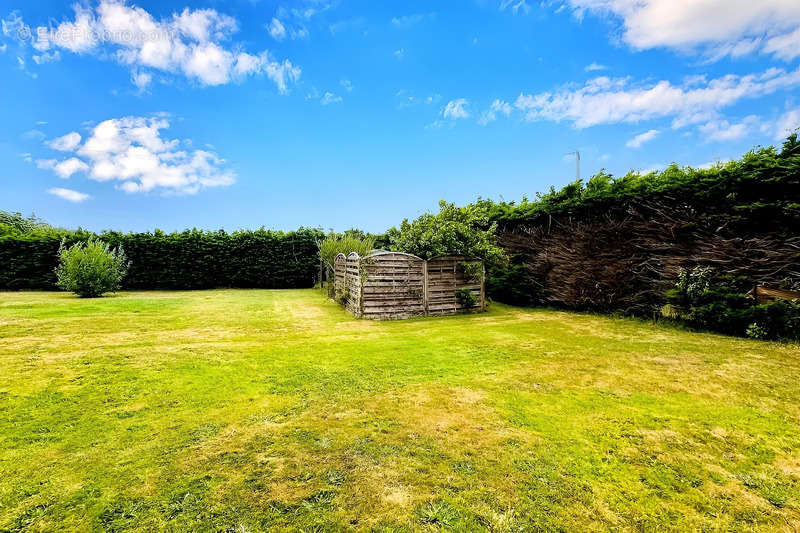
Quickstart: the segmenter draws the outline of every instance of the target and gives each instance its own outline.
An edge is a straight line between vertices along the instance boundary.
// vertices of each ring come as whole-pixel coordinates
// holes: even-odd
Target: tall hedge
[[[123,289],[202,289],[224,287],[253,288],[300,288],[312,286],[319,264],[316,241],[322,237],[320,230],[301,228],[296,231],[285,232],[265,230],[227,232],[192,230],[176,233],[166,233],[157,230],[152,233],[132,233],[104,232],[96,236],[112,246],[122,246],[131,262],[130,270],[123,283]],[[57,251],[62,238],[68,244],[87,239],[94,234],[82,230],[70,231],[55,229],[40,229],[29,232],[20,232],[6,226],[6,232],[0,231],[0,289],[54,289]]]
[[[800,138],[792,133],[779,149],[772,147],[754,149],[737,160],[703,170],[673,165],[662,171],[643,174],[632,172],[617,179],[601,171],[585,183],[579,181],[519,203],[481,201],[497,224],[499,241],[511,259],[510,264],[490,270],[486,285],[491,297],[509,303],[542,304],[597,311],[650,315],[665,304],[665,290],[673,286],[680,271],[706,265],[725,275],[745,277],[752,284],[800,290]]]

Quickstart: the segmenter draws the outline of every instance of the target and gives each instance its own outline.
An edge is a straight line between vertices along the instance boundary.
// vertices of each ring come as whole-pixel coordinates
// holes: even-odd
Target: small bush
[[[113,292],[119,289],[123,278],[127,272],[129,263],[122,247],[113,250],[106,242],[95,239],[90,239],[86,242],[79,242],[71,246],[66,246],[63,241],[58,252],[59,264],[56,269],[57,285],[63,289],[73,292],[81,297],[98,297],[107,292]]]
[[[467,308],[474,308],[477,304],[477,300],[476,298],[470,289],[463,288],[457,290],[455,295],[458,302],[462,307]]]
[[[763,339],[767,337],[767,333],[759,324],[754,322],[747,327],[746,334],[749,337],[755,339]]]
[[[529,306],[544,303],[542,285],[536,279],[530,270],[519,264],[514,264],[513,261],[509,264],[489,268],[486,283],[486,289],[488,296],[495,300],[508,304],[522,306]]]
[[[661,310],[663,317],[680,320],[693,327],[733,335],[772,340],[785,339],[798,339],[800,335],[800,301],[778,301],[760,304],[745,293],[748,287],[753,287],[752,281],[745,278],[719,274],[707,267],[699,267],[689,271],[682,271],[674,288],[667,291],[665,295],[668,303]]]

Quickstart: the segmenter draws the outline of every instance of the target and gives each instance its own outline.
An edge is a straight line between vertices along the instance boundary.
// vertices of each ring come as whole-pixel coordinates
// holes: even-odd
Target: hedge
[[[755,284],[777,288],[800,289],[800,138],[792,133],[781,147],[756,148],[738,159],[706,169],[671,166],[662,171],[643,174],[632,172],[617,179],[602,171],[584,183],[577,181],[520,203],[479,200],[475,205],[488,210],[490,221],[498,224],[498,238],[511,262],[489,270],[486,286],[490,297],[507,303],[551,305],[573,309],[652,316],[665,304],[665,290],[674,285],[680,270],[709,265],[723,274],[746,277],[751,288]]]
[[[122,246],[131,262],[129,273],[123,282],[123,289],[203,289],[223,287],[252,288],[300,288],[311,287],[319,267],[317,240],[322,237],[322,232],[315,229],[300,228],[296,231],[285,232],[264,230],[234,232],[190,230],[178,233],[166,233],[157,230],[152,233],[132,233],[104,232],[96,236],[112,246]],[[44,229],[26,233],[14,231],[0,232],[0,289],[54,289],[58,247],[62,239],[68,244],[87,239],[94,234],[82,230],[74,231]]]

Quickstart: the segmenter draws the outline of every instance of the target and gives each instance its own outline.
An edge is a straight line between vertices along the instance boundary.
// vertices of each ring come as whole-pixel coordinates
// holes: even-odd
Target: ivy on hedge
[[[320,230],[304,228],[288,232],[261,230],[236,232],[191,230],[178,233],[167,233],[157,230],[151,233],[124,233],[108,231],[96,236],[113,247],[122,246],[132,266],[123,282],[123,289],[202,289],[224,287],[249,288],[303,288],[312,286],[319,264],[317,242],[323,235]],[[71,231],[53,228],[38,228],[25,232],[6,224],[0,224],[0,289],[55,289],[58,246],[63,239],[68,246],[96,235],[83,230]]]

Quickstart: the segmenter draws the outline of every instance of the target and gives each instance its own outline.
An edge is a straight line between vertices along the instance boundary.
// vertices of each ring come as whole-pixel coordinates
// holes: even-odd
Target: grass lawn
[[[666,529],[796,531],[800,526],[800,347],[678,331],[631,320],[493,305],[487,314],[390,322],[357,321],[315,291],[220,290],[196,292],[128,292],[97,300],[82,300],[63,293],[0,293],[0,531],[105,530],[233,531],[446,530],[462,531],[643,530]]]

